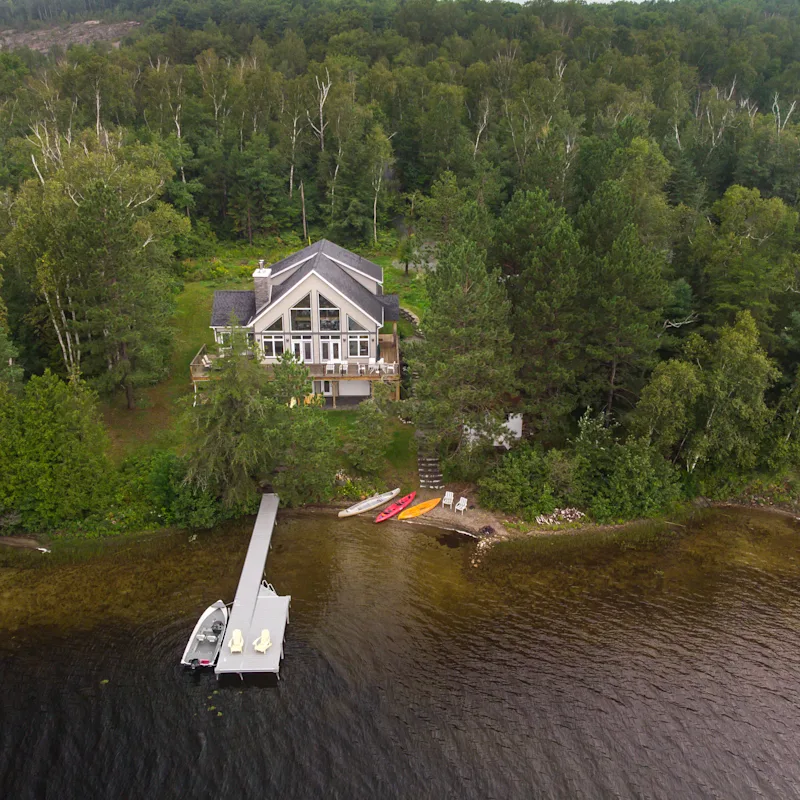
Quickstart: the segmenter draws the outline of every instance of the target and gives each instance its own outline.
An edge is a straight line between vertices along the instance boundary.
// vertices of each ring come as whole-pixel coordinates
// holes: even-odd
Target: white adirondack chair
[[[462,515],[466,509],[468,501],[466,497],[461,497],[456,504],[454,511],[456,512],[461,511]]]
[[[453,510],[454,495],[452,491],[447,491],[444,496],[442,503],[443,508],[449,505]]]
[[[335,374],[335,363],[333,362],[327,362],[325,368],[325,374]]]

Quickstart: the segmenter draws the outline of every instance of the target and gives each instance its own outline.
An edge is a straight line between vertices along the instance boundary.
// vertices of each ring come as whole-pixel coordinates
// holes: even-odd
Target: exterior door
[[[341,359],[341,343],[339,339],[321,339],[321,360],[323,363],[330,362],[339,362]]]
[[[300,362],[312,362],[312,342],[310,338],[292,338],[292,348],[294,356]]]
[[[319,380],[314,382],[314,394],[321,394],[327,397],[332,396],[332,382],[329,380]]]

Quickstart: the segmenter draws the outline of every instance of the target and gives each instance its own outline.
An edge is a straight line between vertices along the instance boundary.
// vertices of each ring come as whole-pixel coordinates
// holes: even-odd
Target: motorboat
[[[228,610],[223,600],[219,600],[206,609],[198,621],[189,639],[180,663],[189,667],[193,670],[202,667],[209,667],[215,665],[221,648],[228,619]]]

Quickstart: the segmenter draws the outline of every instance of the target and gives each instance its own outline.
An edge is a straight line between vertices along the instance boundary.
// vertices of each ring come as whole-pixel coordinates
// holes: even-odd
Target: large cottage
[[[399,399],[398,296],[383,294],[383,271],[380,266],[326,240],[321,240],[266,268],[262,261],[253,273],[253,289],[242,291],[215,291],[210,325],[221,353],[229,341],[234,320],[246,331],[254,352],[268,370],[287,350],[307,365],[313,379],[313,392],[323,395],[335,407],[337,402],[353,404],[371,395],[373,382],[380,380],[391,383]],[[210,377],[214,357],[203,348],[190,365],[194,386]]]

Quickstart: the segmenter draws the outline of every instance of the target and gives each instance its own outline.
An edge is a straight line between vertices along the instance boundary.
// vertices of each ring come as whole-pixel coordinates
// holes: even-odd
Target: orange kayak
[[[390,505],[377,515],[375,522],[378,523],[385,521],[398,514],[411,504],[416,496],[416,492],[414,491]]]
[[[414,518],[425,514],[434,509],[442,499],[439,497],[420,503],[405,510],[400,513],[397,518],[400,520]]]

